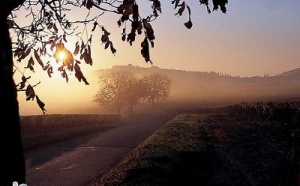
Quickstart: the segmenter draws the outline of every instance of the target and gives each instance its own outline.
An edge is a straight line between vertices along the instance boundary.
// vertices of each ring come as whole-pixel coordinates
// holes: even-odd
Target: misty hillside
[[[95,75],[98,76],[103,73],[110,71],[130,71],[138,77],[140,77],[146,74],[157,72],[160,73],[165,73],[172,80],[171,91],[171,97],[167,100],[179,102],[193,102],[220,103],[248,101],[263,101],[270,100],[295,99],[300,97],[300,84],[299,80],[300,76],[300,69],[296,69],[273,76],[263,77],[237,77],[215,72],[197,72],[167,69],[163,69],[153,66],[149,68],[145,68],[129,65],[127,66],[115,66],[110,69],[95,71]]]
[[[281,73],[275,76],[282,77],[295,78],[299,78],[300,76],[300,68],[299,68],[285,72]]]

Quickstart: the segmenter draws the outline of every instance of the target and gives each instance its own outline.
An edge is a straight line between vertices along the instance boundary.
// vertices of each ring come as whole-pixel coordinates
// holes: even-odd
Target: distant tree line
[[[93,101],[97,103],[101,106],[108,106],[113,108],[116,112],[116,113],[120,114],[122,109],[127,109],[132,117],[133,112],[133,108],[140,103],[144,101],[151,102],[153,110],[157,101],[166,100],[169,96],[170,92],[171,80],[168,76],[162,73],[153,73],[144,75],[140,78],[135,77],[132,72],[126,71],[117,71],[115,72],[109,72],[99,77],[99,89],[94,96]]]

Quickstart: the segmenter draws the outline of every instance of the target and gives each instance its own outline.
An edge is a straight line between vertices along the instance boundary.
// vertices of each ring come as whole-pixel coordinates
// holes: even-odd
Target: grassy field
[[[26,116],[22,116],[21,118],[22,141],[23,141],[24,150],[29,150],[40,146],[62,141],[65,140],[76,137],[95,132],[103,131],[108,130],[112,128],[121,126],[127,124],[122,121],[119,115],[108,115],[86,114],[57,114],[55,115],[46,115]]]
[[[108,185],[180,185],[184,186],[189,185],[200,185],[239,186],[243,185],[276,186],[300,186],[300,128],[299,121],[294,118],[290,123],[285,120],[276,119],[248,111],[247,109],[243,110],[236,106],[213,110],[199,111],[179,114],[141,144],[117,165],[106,174],[98,177],[89,184],[93,186]]]

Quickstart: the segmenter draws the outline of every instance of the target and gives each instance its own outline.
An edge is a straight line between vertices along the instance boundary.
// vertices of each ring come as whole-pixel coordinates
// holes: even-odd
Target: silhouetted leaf
[[[51,49],[52,52],[53,50],[56,45],[56,43],[54,41],[51,45],[50,49]]]
[[[135,32],[130,32],[127,37],[127,40],[130,44],[131,46],[132,44],[135,40],[136,35]]]
[[[154,29],[153,31],[151,24],[146,20],[148,19],[143,19],[143,25],[146,30],[146,34],[148,39],[150,40],[154,40],[155,38],[154,33]]]
[[[189,29],[191,29],[193,24],[190,20],[187,22],[183,24]]]
[[[200,4],[203,4],[208,5],[208,0],[199,0]]]
[[[20,54],[22,54],[24,50],[21,48],[17,48],[17,49],[13,51],[13,52],[14,57],[18,57],[22,55]]]
[[[15,85],[20,87],[19,88],[20,90],[24,89],[26,84],[27,80],[31,78],[31,76],[28,77],[22,76],[21,80],[22,80],[19,84]]]
[[[53,71],[53,67],[51,65],[47,70],[48,75],[51,79]]]
[[[142,33],[143,25],[142,21],[139,21],[138,24],[137,30],[138,34],[141,34]]]
[[[79,52],[79,48],[80,48],[78,44],[78,43],[77,41],[75,45],[75,49],[73,53],[75,55],[77,55]]]
[[[174,9],[178,9],[177,8],[179,4],[180,0],[173,0],[172,3],[173,5],[174,3]]]
[[[218,10],[220,6],[221,11],[224,13],[226,13],[227,9],[226,8],[226,4],[229,2],[226,0],[212,0],[213,2],[213,10]]]
[[[121,19],[117,21],[118,26],[120,27],[122,24],[122,23]]]
[[[109,47],[110,43],[111,42],[106,42],[105,45],[105,47],[103,48],[107,49]]]
[[[53,29],[55,33],[58,33],[58,27],[57,29],[56,24],[53,24]]]
[[[135,3],[135,1],[127,0],[123,1],[123,4],[120,5],[117,9],[117,10],[121,15],[122,13],[121,20],[123,22],[129,19],[129,16],[133,14],[134,12],[134,5],[137,5],[133,3]],[[134,17],[133,19],[135,19]]]
[[[107,35],[103,34],[101,37],[101,42],[103,43],[107,43],[109,41],[109,37]]]
[[[133,15],[132,16],[133,20],[138,20],[139,18],[139,8],[137,4],[134,4],[132,7],[133,11],[132,9],[132,13]]]
[[[53,28],[53,23],[49,23],[48,25],[47,23],[47,29],[49,30]]]
[[[54,35],[50,37],[49,40],[50,41],[54,41],[56,39],[57,35]]]
[[[86,0],[83,0],[82,2],[82,6],[86,6]]]
[[[110,42],[110,47],[112,54],[115,54],[116,53],[116,49],[114,47],[112,42]]]
[[[191,20],[191,10],[189,6],[187,4],[186,6],[188,10],[189,17],[189,21],[184,24],[188,29],[191,29],[193,24]]]
[[[35,92],[32,86],[30,85],[28,85],[25,92],[26,96],[26,100],[28,101],[31,100],[29,99],[34,100],[35,96]]]
[[[68,43],[67,42],[66,35],[63,35],[63,38],[64,42]]]
[[[33,68],[34,62],[34,61],[32,57],[29,58],[31,59],[29,59],[26,67],[24,68],[29,68],[30,70],[34,72],[34,66]]]
[[[65,52],[65,57],[63,61],[64,66],[66,66],[68,70],[74,71],[73,70],[74,62],[74,58],[72,53],[67,49],[65,47],[64,54]]]
[[[48,70],[48,69],[50,66],[49,62],[44,66],[43,70]]]
[[[209,4],[208,0],[199,0],[200,4],[202,4],[206,5],[208,13],[209,13],[210,15],[211,11],[208,5],[209,5]]]
[[[92,0],[87,0],[86,3],[86,8],[90,10],[93,6],[94,4]]]
[[[44,69],[44,65],[39,55],[38,54],[37,50],[34,50],[34,54],[35,58],[42,68]]]
[[[81,60],[83,58],[86,64],[90,64],[91,66],[93,63],[93,61],[91,57],[91,52],[90,54],[91,51],[89,45],[88,48],[86,48],[84,52],[81,56]]]
[[[123,4],[119,5],[119,7],[117,9],[118,13],[122,14],[125,9],[126,9],[126,5],[124,4]]]
[[[122,35],[122,39],[121,37],[122,41],[124,41],[126,40],[126,34]]]
[[[37,94],[36,97],[37,103],[39,107],[43,112],[44,115],[46,111],[44,102],[42,102],[38,96]]]
[[[61,74],[63,78],[65,78],[67,83],[68,83],[68,79],[69,81],[68,76],[65,70],[66,69],[62,69],[62,74]]]
[[[78,80],[80,83],[82,79],[83,83],[84,81],[86,85],[90,85],[89,84],[83,74],[81,70],[79,65],[77,65],[81,63],[80,62],[76,60],[75,67],[74,65],[75,72],[75,76]]]
[[[183,2],[177,6],[179,6],[178,12],[174,15],[178,15],[181,16],[184,11],[186,6],[185,2]]]
[[[97,21],[96,23],[95,21],[92,29],[92,32],[95,31],[97,25],[98,25]]]
[[[151,46],[153,49],[154,45],[154,42],[152,41],[150,41]]]
[[[82,53],[85,47],[84,41],[82,41],[80,48],[80,53]]]
[[[22,46],[16,50],[14,56],[17,57],[19,58],[17,59],[19,62],[24,59],[30,54],[31,50],[31,48],[27,45],[24,47],[22,47]]]
[[[144,58],[146,62],[151,62],[149,63],[153,64],[151,60],[150,59],[149,46],[148,39],[146,36],[145,38],[142,42],[141,44],[142,50],[141,48],[141,53]]]
[[[153,2],[152,9],[153,7],[153,14],[157,17],[158,16],[157,12],[158,10],[161,14],[162,11],[161,8],[161,4],[159,0],[152,0]]]
[[[92,36],[91,34],[87,42],[88,43],[92,43]]]
[[[36,27],[35,29],[34,25],[31,25],[30,33],[32,34],[36,32]]]

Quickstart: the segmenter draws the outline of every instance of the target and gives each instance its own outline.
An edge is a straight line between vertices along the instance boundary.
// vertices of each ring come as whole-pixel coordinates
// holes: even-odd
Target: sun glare
[[[61,51],[60,53],[59,51],[58,57],[59,61],[64,61],[66,57],[66,54],[65,53]]]

